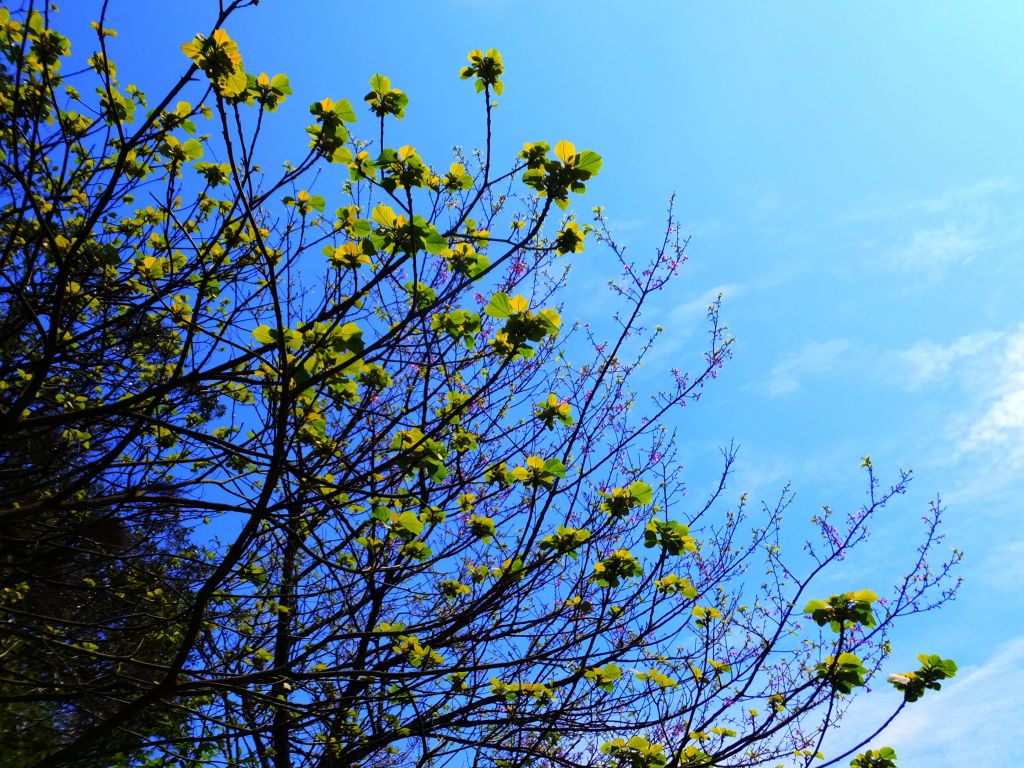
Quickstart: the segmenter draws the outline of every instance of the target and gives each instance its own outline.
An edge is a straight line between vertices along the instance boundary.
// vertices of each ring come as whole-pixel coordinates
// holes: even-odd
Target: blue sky
[[[288,73],[296,96],[270,130],[281,157],[298,157],[304,147],[305,104],[327,96],[360,102],[369,76],[379,71],[412,96],[407,119],[390,137],[441,163],[451,145],[481,142],[480,107],[456,74],[470,48],[497,47],[506,58],[506,91],[497,114],[496,145],[509,158],[524,141],[568,139],[603,154],[605,166],[584,203],[604,206],[619,236],[640,257],[657,246],[668,196],[675,191],[682,228],[693,235],[689,262],[676,286],[661,297],[651,318],[670,330],[646,374],[652,386],[664,370],[697,357],[704,305],[718,292],[725,294],[722,315],[737,338],[736,356],[696,409],[687,409],[679,423],[694,488],[711,481],[716,448],[734,439],[742,446],[733,488],[770,499],[790,480],[798,496],[789,520],[797,526],[823,503],[850,510],[864,499],[860,457],[869,453],[883,479],[911,466],[917,475],[910,492],[893,506],[849,578],[858,589],[893,562],[908,558],[929,499],[941,492],[947,506],[947,541],[966,550],[963,593],[955,605],[900,629],[894,665],[909,668],[921,650],[954,657],[962,672],[942,693],[920,703],[882,741],[896,747],[902,768],[1019,764],[1024,758],[1013,714],[1024,711],[1024,626],[1019,585],[1024,577],[1024,217],[1024,57],[1020,56],[1024,3],[1006,2],[609,2],[472,0],[392,1],[371,4],[267,0],[229,26],[251,69]],[[137,83],[155,89],[183,65],[178,45],[208,26],[212,2],[152,4],[112,0],[110,23],[121,31],[114,56]],[[592,290],[611,276],[607,256],[589,251],[580,259],[568,305],[586,312]],[[892,700],[882,694],[851,713],[850,731]]]

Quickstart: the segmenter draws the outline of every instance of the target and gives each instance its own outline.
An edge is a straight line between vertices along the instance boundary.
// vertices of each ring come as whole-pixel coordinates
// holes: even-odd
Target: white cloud
[[[897,754],[897,764],[906,768],[963,768],[967,766],[1016,766],[1024,763],[1024,742],[1020,738],[1020,713],[1024,711],[1024,636],[1016,636],[974,666],[961,665],[955,678],[942,683],[941,691],[928,691],[921,700],[908,704],[889,727],[858,752],[890,745]],[[849,748],[874,731],[899,704],[902,697],[886,683],[872,692],[859,697],[844,716],[841,727],[827,740],[825,752],[830,758]],[[848,758],[838,764],[847,765]]]
[[[1011,595],[1016,597],[1024,580],[1024,538],[1002,538],[992,544],[977,569],[982,587]]]
[[[810,342],[795,352],[785,357],[774,366],[768,376],[766,387],[768,394],[775,396],[782,396],[796,391],[800,388],[802,380],[810,376],[820,376],[834,371],[843,356],[850,349],[850,342],[844,338],[821,342]]]
[[[928,340],[923,340],[906,349],[896,352],[890,368],[892,378],[897,384],[912,391],[916,391],[927,385],[956,376],[960,368],[979,364],[979,357],[1004,337],[1003,333],[988,331],[961,336],[947,345],[940,345]]]
[[[1024,468],[1024,329],[1024,325],[1001,331],[984,331],[963,335],[945,344],[922,340],[907,348],[886,355],[886,378],[897,386],[920,395],[921,401],[939,403],[934,389],[948,389],[942,400],[956,405],[941,411],[932,410],[929,442],[934,448],[930,461],[933,467],[948,473],[946,500],[966,507],[983,502],[988,505],[1017,497]]]
[[[917,209],[932,213],[940,213],[961,208],[966,205],[985,199],[996,193],[1006,190],[1012,186],[1010,180],[1006,178],[987,178],[963,186],[950,188],[936,196],[923,199],[914,204]]]
[[[693,346],[687,343],[696,334],[703,334],[710,328],[707,320],[708,306],[721,295],[724,303],[736,298],[745,292],[744,286],[737,284],[722,284],[709,289],[668,309],[653,313],[649,319],[650,325],[662,325],[666,332],[647,356],[645,370],[652,376],[662,376],[665,369],[672,367],[685,367],[685,363],[680,363],[680,358],[689,359],[688,355],[694,352]]]
[[[735,284],[726,284],[713,287],[703,292],[694,298],[676,305],[668,315],[668,322],[675,332],[678,326],[688,327],[701,320],[707,316],[708,308],[720,295],[724,303],[737,297],[743,293],[743,286]]]
[[[944,345],[924,339],[907,348],[892,353],[888,367],[890,380],[911,392],[946,384],[960,389],[963,408],[951,417],[951,429],[954,435],[957,455],[1021,443],[1024,438],[1024,325],[1008,331],[985,331],[964,335]]]
[[[632,218],[634,219],[611,220],[609,227],[613,235],[620,233],[626,233],[646,230],[648,226],[647,220],[640,218]]]
[[[978,417],[968,426],[959,444],[959,452],[967,452],[1009,445],[1013,451],[1021,452],[1024,435],[1024,326],[1006,338],[1006,342],[995,359],[986,361],[986,377],[988,381],[988,402]]]
[[[782,209],[782,201],[779,195],[776,191],[767,191],[759,194],[750,202],[750,218],[755,221],[761,221],[776,218]]]
[[[945,684],[940,692],[930,692],[919,702],[910,705],[876,743],[891,745],[899,755],[899,765],[935,768],[961,768],[965,766],[1019,766],[1024,760],[1024,742],[1020,738],[1020,717],[1024,709],[1024,635],[1004,645],[978,666],[959,670],[957,677]]]
[[[956,224],[948,224],[940,228],[919,230],[913,233],[905,244],[889,249],[882,254],[882,260],[886,267],[923,273],[926,277],[935,278],[947,267],[969,261],[984,247],[984,242]]]
[[[1017,382],[1018,388],[999,397],[977,423],[972,426],[959,447],[964,451],[971,451],[981,448],[999,446],[1019,439],[1024,428],[1024,382]]]
[[[965,207],[970,208],[987,205],[988,200],[996,194],[1010,189],[1013,185],[1010,179],[1003,177],[989,177],[966,184],[948,188],[936,194],[909,200],[895,201],[876,200],[859,206],[847,212],[838,219],[840,224],[862,224],[868,222],[892,219],[901,219],[910,214],[922,213],[929,214],[942,214],[952,212],[961,212]]]
[[[1024,230],[1019,221],[1015,197],[1019,196],[1016,183],[1008,178],[991,177],[913,198],[898,199],[881,195],[839,217],[837,224],[848,229],[858,248],[869,254],[873,266],[899,277],[903,291],[920,289],[921,285],[938,281],[948,272],[970,262],[984,259],[987,267],[1006,266],[1008,259],[1017,259],[1011,248],[1024,238]]]

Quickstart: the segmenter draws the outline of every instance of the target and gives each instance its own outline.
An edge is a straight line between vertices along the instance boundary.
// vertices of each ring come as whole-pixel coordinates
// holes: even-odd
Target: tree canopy
[[[101,4],[86,68],[68,73],[72,47],[53,8],[0,8],[0,711],[6,766],[600,766],[634,768],[848,763],[861,768],[892,766],[892,749],[870,750],[815,758],[852,695],[890,666],[889,630],[898,619],[942,604],[954,594],[956,554],[936,561],[940,508],[934,505],[906,574],[884,598],[860,584],[833,596],[819,593],[820,575],[864,541],[872,517],[906,487],[907,473],[883,486],[866,458],[868,501],[848,516],[819,511],[805,552],[784,552],[780,525],[791,494],[753,509],[727,490],[735,449],[724,450],[721,475],[707,499],[687,497],[670,414],[697,397],[730,356],[732,341],[711,304],[702,367],[668,374],[668,387],[642,393],[634,377],[661,333],[643,309],[679,273],[686,245],[671,211],[655,256],[635,263],[614,240],[601,207],[581,218],[571,207],[603,165],[600,154],[565,141],[529,141],[515,158],[492,158],[491,125],[505,67],[497,50],[473,50],[459,72],[483,103],[478,149],[438,162],[386,142],[389,123],[404,118],[411,99],[385,75],[373,74],[362,102],[332,96],[310,104],[305,155],[276,174],[259,167],[261,129],[293,95],[287,76],[262,73],[229,35],[231,16],[250,2],[226,2],[208,32],[182,44],[182,76],[162,93],[146,96],[117,71]],[[562,317],[568,266],[588,241],[620,261],[626,276],[610,282],[611,321],[593,326]],[[955,663],[924,653],[917,669],[888,677],[910,703],[955,673]],[[369,139],[353,132],[358,117],[370,122]]]

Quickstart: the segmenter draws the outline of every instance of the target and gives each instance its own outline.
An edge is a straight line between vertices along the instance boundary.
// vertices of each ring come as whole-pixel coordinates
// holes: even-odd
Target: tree
[[[376,127],[372,143],[350,133],[358,113],[348,100],[326,98],[311,105],[307,153],[274,177],[256,165],[261,127],[292,93],[285,75],[254,74],[226,30],[232,14],[253,2],[226,2],[209,32],[183,44],[185,74],[156,100],[120,82],[102,9],[87,70],[63,75],[71,43],[53,27],[52,10],[1,10],[0,232],[3,358],[0,364],[0,721],[15,734],[13,765],[484,765],[730,766],[811,762],[852,695],[883,669],[895,620],[939,605],[953,596],[956,555],[934,569],[927,558],[940,539],[937,503],[909,572],[886,601],[864,588],[830,596],[816,593],[816,578],[864,540],[871,517],[906,487],[907,474],[885,490],[867,459],[868,503],[843,522],[826,509],[813,520],[820,537],[802,561],[783,557],[779,527],[790,493],[752,515],[744,497],[726,500],[734,449],[726,449],[718,488],[700,505],[686,497],[667,414],[696,397],[729,357],[731,342],[713,303],[703,365],[648,400],[635,393],[632,378],[662,330],[645,324],[642,310],[675,274],[686,256],[670,206],[663,243],[649,264],[633,264],[612,238],[601,208],[583,225],[568,206],[601,168],[601,157],[565,141],[528,143],[505,171],[492,158],[491,123],[504,69],[497,51],[473,51],[460,73],[484,100],[483,148],[436,169],[411,146],[387,147],[386,126],[404,115],[409,98],[383,75],[373,75],[364,103]],[[611,334],[563,321],[558,296],[587,237],[619,258],[626,275],[609,286],[618,307]],[[908,703],[956,672],[953,662],[925,654],[920,670],[891,676]],[[855,765],[884,765],[889,748],[855,756]]]

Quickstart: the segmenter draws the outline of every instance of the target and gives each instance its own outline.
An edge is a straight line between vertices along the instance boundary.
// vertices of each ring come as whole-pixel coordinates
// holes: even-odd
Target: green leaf
[[[268,344],[273,342],[275,338],[275,335],[270,327],[266,325],[260,325],[252,333],[253,337],[261,344]]]
[[[490,301],[484,311],[489,316],[499,319],[504,319],[509,317],[514,313],[510,298],[508,294],[503,292],[498,292],[492,296]]]
[[[190,139],[183,144],[182,148],[188,160],[197,160],[203,156],[203,148],[201,143],[195,139]]]
[[[424,239],[424,248],[429,254],[440,255],[448,246],[447,240],[435,229],[431,228],[427,233]]]
[[[271,87],[284,95],[292,95],[288,78],[285,74],[276,74],[271,81]]]
[[[353,161],[353,156],[350,150],[346,147],[339,147],[333,151],[330,158],[330,162],[340,164],[347,164]]]
[[[549,458],[544,463],[544,470],[560,478],[565,478],[566,472],[566,467],[558,458]]]
[[[424,527],[423,522],[419,520],[418,516],[414,513],[410,511],[406,511],[399,515],[398,520],[399,525],[406,531],[413,536],[419,535],[422,531]]]
[[[339,351],[343,349],[349,351],[358,353],[362,352],[364,345],[362,339],[362,330],[355,322],[348,322],[334,330],[332,338],[333,346]]]
[[[391,90],[391,83],[389,77],[379,74],[374,74],[370,79],[369,83],[374,90],[381,93],[385,93]]]
[[[334,105],[333,114],[337,116],[342,122],[357,122],[357,115],[348,99],[341,99]]]
[[[828,604],[820,600],[812,600],[807,603],[802,612],[807,615],[813,614],[817,611],[829,610]]]
[[[600,155],[590,150],[585,150],[579,153],[575,167],[578,171],[584,171],[590,175],[596,175],[602,167],[603,162]]]
[[[630,493],[636,505],[646,505],[651,503],[653,499],[653,490],[649,485],[641,481],[635,481],[629,487]]]
[[[397,217],[393,209],[383,203],[376,206],[372,212],[372,220],[383,227],[389,228],[394,226]]]
[[[257,586],[265,586],[268,580],[265,569],[259,565],[251,565],[246,568],[242,574],[244,578]]]

